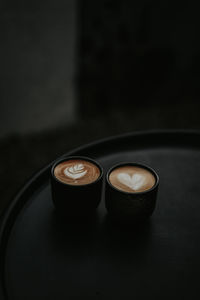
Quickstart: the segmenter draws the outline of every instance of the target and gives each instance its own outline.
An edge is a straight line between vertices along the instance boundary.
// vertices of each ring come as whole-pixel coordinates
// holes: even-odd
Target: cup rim
[[[51,168],[51,177],[57,182],[64,185],[76,188],[89,186],[96,183],[102,179],[103,175],[103,169],[101,165],[96,161],[90,158],[85,156],[74,155],[72,156],[66,156],[59,158],[55,161],[54,162]],[[77,159],[84,160],[90,162],[98,167],[100,171],[100,175],[99,176],[96,180],[86,184],[76,185],[74,185],[60,181],[55,175],[54,172],[55,167],[62,162],[65,161],[71,160],[72,159]]]
[[[147,165],[142,163],[132,162],[120,162],[122,163],[118,163],[111,167],[107,172],[106,177],[106,181],[109,186],[116,191],[119,192],[130,195],[143,195],[148,193],[154,190],[158,187],[160,181],[159,177],[157,173],[154,169]],[[119,189],[112,185],[109,179],[109,177],[112,171],[117,168],[121,167],[124,166],[134,166],[143,168],[151,172],[154,176],[156,180],[156,183],[149,189],[144,191],[138,192],[129,192],[122,190]]]

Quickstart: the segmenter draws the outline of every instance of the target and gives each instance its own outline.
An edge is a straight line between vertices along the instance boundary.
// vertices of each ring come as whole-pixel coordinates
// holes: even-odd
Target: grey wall
[[[55,2],[43,0],[38,5],[26,7],[6,2],[1,4],[0,15],[0,31],[1,35],[0,62],[1,66],[0,71],[1,88],[0,95],[0,136],[13,133],[18,133],[35,132],[73,122],[76,118],[75,72],[76,44],[76,25],[77,19],[76,1],[72,0]]]

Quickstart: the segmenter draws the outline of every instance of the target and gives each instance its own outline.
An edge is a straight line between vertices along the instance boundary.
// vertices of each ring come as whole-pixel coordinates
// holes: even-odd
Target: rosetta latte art
[[[64,171],[65,175],[71,178],[76,179],[83,177],[87,172],[87,170],[84,170],[84,165],[82,164],[77,164],[71,167],[66,168]]]
[[[62,162],[56,166],[54,170],[54,174],[58,180],[62,181],[64,183],[72,185],[82,185],[91,183],[97,180],[100,175],[100,171],[98,167],[94,164],[89,161],[84,160],[80,159],[70,159],[72,160],[67,160]]]

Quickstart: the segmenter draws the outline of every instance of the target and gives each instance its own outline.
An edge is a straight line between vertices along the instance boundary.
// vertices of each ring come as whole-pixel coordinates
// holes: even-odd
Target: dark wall
[[[7,134],[18,133],[28,133],[36,131],[45,130],[63,125],[70,125],[76,117],[76,102],[74,88],[75,65],[76,55],[76,20],[77,12],[76,1],[72,0],[61,0],[55,1],[51,0],[29,1],[9,1],[0,1],[0,137]]]
[[[125,106],[129,111],[137,107],[160,105],[166,106],[174,103],[178,106],[192,103],[196,106],[200,95],[199,86],[199,78],[200,56],[199,33],[200,25],[198,1],[183,2],[179,1],[141,1],[87,0],[80,2],[80,53],[79,95],[81,106],[81,111],[85,116],[97,114],[101,111],[104,114],[116,108],[123,110]]]
[[[117,110],[117,115],[123,113],[134,114],[135,125],[138,129],[136,117],[145,112],[149,120],[147,127],[151,124],[156,111],[159,116],[154,124],[158,127],[189,127],[191,119],[193,123],[192,127],[200,127],[200,122],[197,114],[199,109],[199,75],[200,59],[199,32],[200,26],[198,0],[185,3],[178,1],[150,1],[78,0],[65,0],[52,1],[43,0],[39,1],[1,1],[0,6],[1,37],[0,60],[1,67],[0,72],[1,85],[0,94],[0,121],[1,129],[6,135],[16,131],[26,133],[64,126],[68,126],[79,121],[79,116],[84,117],[109,117]],[[189,105],[190,120],[186,123],[174,124],[162,122],[163,118],[167,119],[170,111],[175,115],[177,111],[186,119]],[[76,114],[79,107],[80,115]]]

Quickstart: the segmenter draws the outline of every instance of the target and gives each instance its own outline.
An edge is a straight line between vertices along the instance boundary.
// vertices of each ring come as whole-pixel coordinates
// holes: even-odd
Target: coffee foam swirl
[[[85,174],[86,176],[87,170],[84,170],[84,165],[82,164],[77,164],[71,167],[67,167],[65,170],[64,168],[64,174],[68,177],[72,178],[73,179],[77,179],[83,177]]]
[[[131,166],[124,166],[114,169],[109,176],[109,180],[112,185],[118,189],[123,191],[132,193],[137,192],[142,192],[152,188],[155,184],[156,180],[153,174],[145,168],[133,166],[129,165]]]
[[[100,175],[100,171],[98,167],[94,164],[88,161],[79,159],[73,159],[66,161],[62,162],[55,167],[54,172],[55,177],[62,182],[67,184],[76,185],[81,185],[88,184],[97,180]]]

